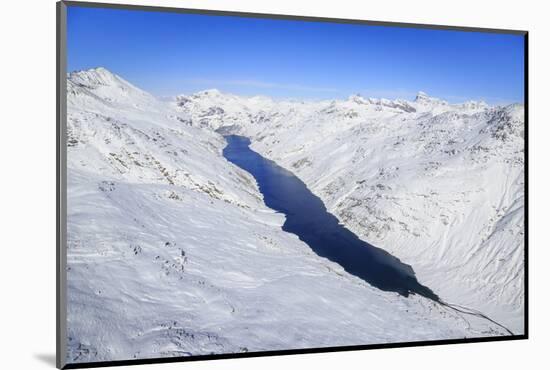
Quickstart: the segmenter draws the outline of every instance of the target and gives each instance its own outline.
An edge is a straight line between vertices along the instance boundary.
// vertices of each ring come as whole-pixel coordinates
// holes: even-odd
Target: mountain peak
[[[111,86],[125,84],[129,84],[121,78],[113,73],[107,69],[103,67],[97,67],[86,70],[73,71],[68,74],[68,79],[73,82],[79,85],[84,86],[90,88],[94,88],[100,86]]]
[[[104,67],[99,66],[99,67],[92,68],[85,70],[77,70],[69,73],[69,76],[82,76],[87,75],[108,76],[116,76],[116,75]]]
[[[143,104],[148,104],[156,100],[153,96],[130,83],[121,77],[115,74],[103,67],[98,67],[85,70],[74,71],[67,74],[68,89],[78,94],[83,91],[93,92],[94,96],[111,101],[125,102],[133,104],[139,100]]]
[[[366,100],[359,94],[353,94],[348,97],[348,101],[357,103],[358,104],[365,104],[366,102]]]
[[[196,93],[196,95],[203,96],[219,96],[224,95],[218,89],[212,88],[213,89],[208,89],[200,91],[201,92]]]
[[[415,98],[415,102],[431,99],[431,98],[428,94],[423,91],[418,91],[416,96]]]
[[[417,103],[425,105],[449,105],[447,104],[449,103],[444,100],[437,98],[433,97],[422,91],[419,91],[416,96],[414,102]]]

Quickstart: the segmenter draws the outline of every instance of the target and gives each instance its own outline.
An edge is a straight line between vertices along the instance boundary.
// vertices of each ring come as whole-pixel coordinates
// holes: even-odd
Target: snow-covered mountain
[[[508,326],[514,333],[523,333],[524,277],[524,106],[519,104],[492,107],[483,102],[472,101],[461,104],[452,104],[420,92],[414,101],[365,98],[355,95],[344,101],[300,102],[271,100],[264,98],[243,98],[214,91],[207,91],[188,96],[178,96],[175,101],[177,109],[190,115],[194,125],[243,134],[252,139],[254,149],[299,176],[341,222],[365,240],[383,248],[414,267],[418,277],[446,300],[476,308]]]
[[[266,207],[253,177],[227,161],[221,154],[226,142],[216,129],[249,134],[257,150],[298,174],[324,201],[330,210],[359,235],[394,253],[415,268],[418,278],[449,301],[486,309],[505,302],[492,310],[516,330],[523,329],[510,319],[522,300],[521,222],[522,218],[521,107],[494,108],[473,104],[457,107],[437,102],[437,116],[419,102],[354,99],[346,101],[322,102],[276,102],[266,98],[241,98],[210,90],[165,103],[102,68],[68,74],[68,183],[67,232],[68,324],[68,363],[94,361],[441,339],[503,335],[507,332],[489,321],[458,312],[416,295],[408,298],[378,290],[344,271],[340,266],[316,255],[299,238],[280,229],[285,217]],[[466,222],[473,230],[462,236]],[[499,311],[510,306],[510,317]]]

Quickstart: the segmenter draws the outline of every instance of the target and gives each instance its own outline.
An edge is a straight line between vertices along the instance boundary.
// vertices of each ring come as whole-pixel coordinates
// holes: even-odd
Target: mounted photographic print
[[[60,2],[58,12],[58,368],[69,368],[470,342],[527,338],[526,160],[527,150],[527,32],[277,15],[73,2]]]

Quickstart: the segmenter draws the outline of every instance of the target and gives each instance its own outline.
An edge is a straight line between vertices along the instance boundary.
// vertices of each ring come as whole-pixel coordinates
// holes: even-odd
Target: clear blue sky
[[[524,78],[523,37],[514,35],[374,26],[200,15],[75,7],[68,7],[68,71],[102,66],[155,95],[166,96],[212,88],[243,95],[262,95],[308,99],[343,98],[355,93],[376,97],[413,99],[417,91],[421,90],[452,102],[483,99],[490,103],[522,102]]]

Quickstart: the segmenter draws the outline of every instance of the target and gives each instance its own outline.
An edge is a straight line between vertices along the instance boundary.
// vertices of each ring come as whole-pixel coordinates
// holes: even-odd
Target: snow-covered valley
[[[523,226],[524,218],[523,106],[491,107],[475,101],[455,106],[420,93],[415,102],[365,99],[356,95],[345,101],[302,102],[240,97],[211,90],[163,102],[103,68],[68,74],[68,177],[68,363],[159,357],[506,335],[507,331],[487,320],[461,313],[417,295],[407,297],[379,290],[343,270],[340,265],[318,256],[295,235],[283,231],[284,216],[266,207],[254,177],[227,161],[221,153],[226,144],[220,133],[235,133],[252,138],[252,149],[296,174],[352,232],[412,266],[419,281],[448,302],[479,310],[518,334],[523,333]]]
[[[345,101],[301,102],[291,101],[276,101],[266,98],[244,98],[212,90],[178,98],[175,103],[181,111],[189,113],[198,126],[223,127],[252,138],[254,149],[296,174],[324,201],[330,211],[359,236],[413,265],[420,279],[448,301],[475,307],[507,325],[516,333],[523,333],[523,310],[524,170],[523,105],[515,104],[502,107],[491,107],[481,101],[453,105],[420,92],[413,102],[401,100],[369,99],[354,95]]]

